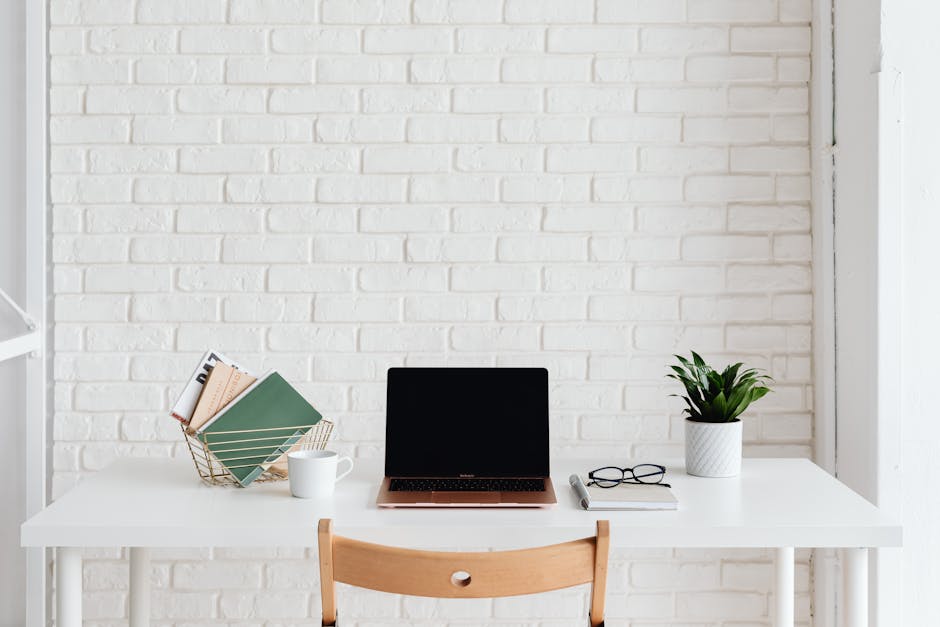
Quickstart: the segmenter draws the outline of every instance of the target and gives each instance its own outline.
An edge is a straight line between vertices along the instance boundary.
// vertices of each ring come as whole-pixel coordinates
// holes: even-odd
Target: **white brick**
[[[546,158],[546,171],[553,172],[595,172],[628,171],[634,170],[636,166],[633,149],[626,146],[600,146],[586,145],[584,146],[552,146],[548,148]]]
[[[305,325],[301,326],[280,325],[270,329],[268,333],[268,344],[272,350],[281,351],[351,351],[355,345],[355,331],[351,326],[333,327],[318,325]]]
[[[163,88],[132,86],[93,86],[88,88],[86,95],[86,112],[94,114],[146,114],[169,113],[172,109],[172,90]]]
[[[448,111],[449,105],[449,92],[446,88],[434,87],[400,86],[383,86],[379,87],[367,87],[362,90],[362,105],[364,113],[431,113]]]
[[[682,21],[685,15],[685,3],[680,0],[597,0],[597,21],[602,22],[646,23],[666,23]]]
[[[797,58],[779,58],[777,64],[778,70],[777,77],[780,82],[792,82],[805,83],[810,81],[811,75],[811,63],[809,58],[805,57]]]
[[[807,147],[800,147],[778,146],[772,147],[767,146],[763,147],[740,147],[731,149],[731,170],[739,172],[771,171],[784,172],[804,172],[809,171],[809,151]]]
[[[546,291],[559,292],[621,291],[630,289],[630,273],[628,268],[622,266],[582,265],[557,265],[548,267],[544,271],[544,285]]]
[[[445,290],[447,282],[447,268],[423,265],[387,264],[362,268],[359,273],[359,287],[364,291],[376,291],[405,292],[410,293],[427,291],[438,292]]]
[[[388,296],[371,296],[319,295],[314,300],[313,316],[315,321],[336,322],[394,322],[400,320],[400,299]]]
[[[115,322],[127,320],[128,298],[123,295],[60,295],[55,298],[55,304],[57,308],[57,319],[66,322]]]
[[[266,150],[258,148],[236,147],[185,147],[180,150],[180,172],[205,173],[260,172],[265,171],[267,164]]]
[[[637,91],[636,100],[637,111],[644,113],[668,113],[705,114],[724,113],[728,108],[728,95],[725,89],[718,87],[692,87],[674,88],[641,88]]]
[[[811,221],[809,208],[801,205],[734,205],[729,208],[728,217],[729,229],[733,231],[786,231],[807,232],[810,228]]]
[[[98,54],[118,53],[165,54],[175,52],[177,37],[176,31],[170,28],[156,27],[116,26],[108,28],[95,28],[90,31],[89,40],[89,51]],[[79,31],[72,31],[68,33],[57,33],[61,35],[74,35]],[[55,35],[49,34],[54,39]]]
[[[314,240],[313,249],[313,256],[316,261],[339,262],[392,262],[401,261],[403,256],[404,238],[397,236],[386,236],[374,237],[359,235],[353,236],[330,236],[318,237]]]
[[[626,295],[599,295],[591,296],[589,302],[589,319],[594,320],[619,321],[627,320],[632,321],[648,320],[652,321],[673,320],[678,319],[678,298],[674,296],[665,296],[641,294],[628,294]]]
[[[547,91],[546,101],[548,113],[586,113],[590,114],[618,112],[628,112],[634,109],[634,94],[631,89],[618,87],[550,87]]]
[[[589,254],[592,261],[670,261],[679,259],[679,240],[674,238],[630,236],[625,237],[617,236],[593,236],[590,242]]]
[[[405,298],[404,311],[405,320],[421,322],[456,321],[486,321],[494,319],[494,298],[487,296],[476,296],[424,294]]]
[[[415,236],[409,235],[406,245],[406,259],[411,262],[441,262],[496,261],[496,239],[486,236],[481,237],[465,236]]]
[[[746,52],[801,53],[807,54],[810,52],[811,40],[810,28],[801,26],[789,26],[785,27],[734,27],[731,32],[731,50],[737,52]]]
[[[184,202],[188,203],[209,202],[217,202],[222,200],[222,178],[216,176],[189,175],[185,176],[158,176],[136,179],[134,186],[134,202],[151,203],[167,203]]]
[[[575,202],[586,201],[590,195],[589,180],[586,176],[565,176],[561,175],[547,176],[516,176],[504,178],[500,187],[502,200],[509,202]]]
[[[805,115],[781,115],[774,118],[773,136],[775,140],[786,142],[807,142],[809,139],[809,126],[810,128],[809,116]]]
[[[453,212],[454,230],[458,232],[472,232],[476,231],[489,232],[518,231],[537,231],[541,213],[537,208],[531,207],[508,208],[502,207],[472,207],[462,208],[458,207]]]
[[[91,233],[125,233],[148,232],[166,232],[170,230],[172,225],[172,212],[169,208],[116,205],[112,206],[91,208],[86,211],[86,230]]]
[[[307,293],[330,292],[350,292],[356,279],[354,269],[343,267],[322,268],[315,272],[311,272],[308,266],[277,266],[270,269],[268,277],[268,289],[273,292],[300,292]]]
[[[682,194],[681,185],[681,179],[667,176],[604,176],[595,178],[594,183],[593,196],[596,201],[603,202],[620,202],[627,201],[648,202],[657,201],[668,202],[680,200]]]
[[[342,112],[355,111],[357,104],[357,96],[355,91],[345,87],[322,86],[318,87],[296,88],[277,88],[272,91],[269,104],[271,113],[311,113]]]
[[[777,0],[688,0],[688,20],[695,22],[717,22],[721,23],[748,22],[768,22],[776,21],[777,13]]]
[[[775,66],[773,58],[754,56],[743,56],[737,55],[725,57],[702,56],[688,59],[686,66],[686,78],[692,82],[771,82],[775,75]]]
[[[85,85],[96,84],[124,84],[129,83],[131,78],[130,63],[129,59],[118,59],[87,57],[69,57],[59,56],[52,59],[49,66],[50,80],[52,84],[66,85],[71,84]]]
[[[727,28],[706,26],[686,27],[676,27],[665,26],[661,27],[648,27],[641,30],[640,37],[640,50],[645,53],[663,53],[672,55],[686,53],[720,52],[729,50],[729,37]]]
[[[587,241],[585,237],[562,236],[542,237],[513,236],[509,237],[501,237],[498,242],[498,261],[587,261]]]
[[[568,296],[541,295],[539,296],[502,296],[498,299],[497,308],[497,319],[501,321],[577,321],[585,318],[586,304],[586,299]]]
[[[238,28],[230,28],[191,27],[182,30],[180,36],[180,51],[184,53],[219,54],[253,54],[265,52],[266,44],[266,32],[260,29]]]
[[[230,202],[239,203],[271,203],[313,201],[315,196],[315,179],[304,175],[266,175],[262,176],[230,176],[227,180],[225,190],[226,199]]]
[[[407,23],[409,19],[409,0],[323,0],[321,20],[325,23],[374,24],[384,24]]]
[[[625,231],[631,229],[633,222],[633,213],[631,209],[626,208],[586,207],[559,208],[551,207],[546,209],[543,228],[548,231]]]
[[[674,58],[602,58],[595,61],[595,80],[599,82],[638,82],[661,83],[674,83],[684,80],[685,70],[682,59]]]
[[[532,326],[502,326],[498,327],[482,326],[473,326],[471,327],[455,327],[451,333],[451,344],[454,349],[460,351],[503,351],[536,350],[539,345],[539,334],[538,329]]]
[[[766,237],[758,236],[740,236],[691,236],[684,239],[682,245],[682,258],[697,261],[714,261],[743,259],[756,260],[766,260],[770,255],[770,243]]]
[[[121,176],[94,176],[90,175],[72,176],[57,175],[53,177],[50,187],[50,196],[53,203],[119,203],[128,202],[133,198],[132,181],[129,177]]]
[[[223,242],[222,255],[222,262],[245,263],[304,263],[310,261],[310,242],[308,238],[302,237],[226,237]]]
[[[723,273],[720,267],[714,266],[691,266],[687,265],[672,267],[649,267],[645,266],[636,268],[635,273],[636,289],[644,291],[682,291],[694,293],[699,292],[713,292],[721,290],[724,285]]]
[[[166,117],[135,117],[133,124],[133,142],[138,143],[150,144],[203,143],[216,143],[219,139],[219,124],[217,120],[200,118]]]
[[[57,116],[50,121],[50,139],[52,144],[81,143],[118,143],[127,141],[130,125],[128,119],[108,117],[78,117],[74,118]]]
[[[470,143],[495,140],[497,133],[497,123],[496,119],[472,118],[457,118],[453,117],[441,118],[423,116],[410,119],[407,126],[407,137],[409,142],[444,143]]]
[[[464,58],[449,56],[451,57],[434,57],[413,59],[410,64],[410,81],[418,83],[462,83],[497,82],[500,76],[498,58]]]
[[[501,120],[499,126],[499,134],[501,142],[514,143],[572,142],[586,141],[588,137],[588,120],[582,117],[567,117],[553,116],[540,118],[515,118]]]
[[[317,2],[313,0],[231,0],[229,12],[231,23],[247,23],[270,24],[283,23],[287,24],[306,23],[315,21],[317,16]]]
[[[354,53],[359,51],[359,34],[356,30],[344,28],[293,28],[289,29],[275,29],[272,34],[272,51],[279,53],[302,54],[343,53]]]
[[[177,97],[177,103],[180,111],[186,113],[263,113],[265,109],[266,92],[260,88],[228,87],[184,87],[179,90]]]
[[[246,294],[226,297],[223,303],[223,319],[227,322],[298,322],[311,320],[311,302],[306,296],[274,296],[259,294]]]
[[[90,292],[108,292],[112,293],[131,292],[158,292],[167,291],[171,284],[171,269],[164,267],[156,267],[141,265],[136,266],[123,264],[112,266],[98,266],[87,268],[85,275],[85,289]]]
[[[130,23],[134,21],[134,14],[133,5],[122,0],[55,0],[49,3],[49,21],[55,25],[66,24],[70,25],[89,24],[113,24]]]
[[[457,52],[464,53],[486,53],[533,52],[543,50],[545,37],[544,29],[519,27],[505,28],[472,28],[462,28],[457,31]]]
[[[593,2],[586,0],[507,0],[505,8],[505,18],[507,22],[528,23],[560,22],[590,22],[593,17]]]
[[[397,326],[395,327],[371,327],[363,328],[360,335],[360,349],[367,352],[442,352],[445,345],[445,329],[441,327],[407,326]]]
[[[686,181],[685,189],[686,199],[693,201],[726,201],[759,200],[769,199],[773,197],[773,181],[770,177],[761,176],[732,175],[734,176],[697,176],[689,177]]]
[[[536,112],[541,109],[541,93],[539,89],[524,87],[499,86],[501,87],[457,87],[453,94],[453,107],[455,112],[474,113],[515,113]]]
[[[278,117],[270,115],[262,117],[244,117],[223,120],[222,129],[222,139],[224,143],[279,143],[310,142],[313,138],[313,120],[294,117]]]
[[[127,242],[124,238],[109,236],[98,236],[78,238],[59,235],[53,240],[52,253],[53,263],[87,263],[91,264],[100,263],[122,262],[127,260]]]
[[[637,30],[630,28],[594,27],[556,27],[548,30],[547,47],[550,52],[578,52],[594,54],[604,52],[615,52],[620,53],[633,52],[637,50]]]
[[[416,23],[443,23],[456,24],[497,23],[501,21],[502,15],[502,0],[416,0],[413,11]]]
[[[465,175],[420,175],[411,177],[409,199],[414,202],[424,203],[433,202],[477,202],[494,201],[497,197],[497,179],[493,177]]]
[[[316,75],[318,83],[348,83],[354,81],[360,83],[404,83],[407,79],[406,63],[403,59],[374,57],[337,57],[320,58],[316,60]]]
[[[271,208],[268,215],[268,228],[273,232],[279,232],[294,233],[299,231],[324,232],[349,232],[355,230],[356,211],[348,208],[315,207],[301,206],[297,207],[285,206]],[[255,227],[246,230],[257,230]]]
[[[248,84],[311,83],[313,76],[313,66],[310,60],[306,59],[258,57],[248,57],[244,58],[234,58],[226,60],[226,82],[231,83]]]
[[[536,171],[540,169],[542,160],[540,148],[490,145],[475,145],[457,148],[456,157],[456,169],[463,171],[490,172],[494,173],[507,172],[523,172]]]
[[[177,231],[195,233],[246,232],[253,232],[260,231],[263,217],[260,211],[250,208],[225,207],[209,207],[181,208],[177,215]]]
[[[675,142],[680,138],[681,124],[679,117],[627,116],[597,117],[591,120],[591,139],[595,142],[627,142],[631,141],[646,142]]]
[[[453,268],[451,275],[451,288],[455,291],[465,292],[470,291],[481,291],[486,292],[516,290],[514,291],[527,290],[532,291],[538,287],[539,277],[536,269],[527,267],[502,264],[504,265],[492,265],[460,266]]]
[[[811,0],[780,0],[780,22],[798,22],[809,23],[812,19],[812,10],[813,8]]]
[[[686,141],[692,143],[754,143],[768,140],[770,135],[770,119],[765,117],[686,117],[683,122],[683,136]]]
[[[764,296],[743,296],[683,296],[681,303],[681,314],[683,319],[693,321],[716,322],[742,320],[766,320],[769,316],[769,306],[768,299]]]
[[[362,231],[382,232],[421,231],[440,231],[445,230],[447,222],[447,215],[445,211],[435,207],[403,207],[388,208],[364,208],[361,213],[360,225]]]
[[[255,291],[261,289],[264,281],[264,269],[259,267],[228,265],[206,265],[182,267],[179,271],[177,279],[179,289],[186,292],[234,292]]]
[[[725,148],[702,146],[689,146],[675,147],[656,146],[640,148],[641,171],[659,173],[716,172],[723,172],[728,170],[728,154]]]
[[[180,24],[203,23],[225,23],[225,0],[140,0],[137,7],[137,18],[140,23]]]
[[[139,295],[134,296],[131,302],[131,319],[137,322],[168,322],[172,323],[189,322],[209,322],[218,320],[218,304],[216,299],[211,297],[182,295],[175,294],[171,296],[163,295]]]
[[[450,29],[438,28],[423,28],[419,31],[412,28],[369,28],[364,32],[363,51],[367,53],[387,53],[410,54],[445,52],[450,52],[453,33]]]
[[[272,153],[273,172],[283,173],[314,172],[352,172],[358,168],[359,159],[357,150],[349,148],[310,146],[289,147],[275,148]]]
[[[591,59],[558,55],[534,57],[515,57],[504,60],[502,67],[502,80],[506,82],[578,82],[589,81],[591,74]]]
[[[812,284],[809,266],[797,265],[733,265],[728,268],[727,280],[729,290],[758,290],[764,292],[782,290],[793,290],[808,289]]]

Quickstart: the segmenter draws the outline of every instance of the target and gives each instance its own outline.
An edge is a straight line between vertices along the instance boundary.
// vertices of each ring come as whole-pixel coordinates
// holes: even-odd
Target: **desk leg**
[[[868,589],[869,585],[868,566],[869,549],[865,548],[848,548],[843,550],[842,558],[843,562],[843,583],[844,627],[869,627],[868,604]]]
[[[775,571],[776,575],[774,601],[774,627],[794,627],[794,607],[795,603],[794,590],[794,549],[790,547],[781,547],[776,549],[775,564]]]
[[[129,622],[129,627],[149,627],[150,621],[150,548],[132,547],[130,551],[130,594],[129,603],[130,607]]]
[[[56,552],[56,627],[82,627],[82,566],[81,549],[73,547],[59,547]]]

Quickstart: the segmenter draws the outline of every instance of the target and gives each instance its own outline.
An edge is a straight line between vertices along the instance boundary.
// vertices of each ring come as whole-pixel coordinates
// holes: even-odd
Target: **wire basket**
[[[283,441],[285,435],[291,435],[283,428],[270,428],[247,431],[217,431],[210,433],[191,433],[182,425],[182,430],[193,459],[197,471],[202,481],[210,485],[240,486],[238,481],[212,451],[212,446],[233,445],[239,448],[225,447],[226,461],[231,468],[257,466],[257,462],[235,465],[231,462],[246,459],[256,459],[270,452],[272,439]],[[293,433],[300,429],[308,429],[291,447],[288,452],[303,450],[323,450],[326,446],[334,426],[331,421],[323,419],[316,424],[299,427],[292,427],[288,430]],[[254,482],[282,481],[288,478],[287,453],[284,453],[261,474]],[[233,439],[226,439],[225,435],[238,436]],[[258,435],[247,439],[245,434]],[[260,443],[252,446],[253,441]],[[233,452],[238,454],[232,457]]]

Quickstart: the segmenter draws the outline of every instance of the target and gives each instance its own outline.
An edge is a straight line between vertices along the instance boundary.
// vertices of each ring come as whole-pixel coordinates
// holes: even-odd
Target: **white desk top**
[[[382,471],[381,460],[359,460],[353,473],[339,484],[334,501],[327,503],[291,498],[287,482],[254,485],[246,489],[205,486],[200,482],[189,460],[122,459],[86,480],[21,526],[22,546],[65,546],[88,547],[129,546],[161,547],[248,546],[315,546],[317,519],[333,517],[337,533],[363,540],[421,548],[496,548],[537,546],[592,534],[596,518],[610,519],[612,545],[635,547],[865,547],[900,546],[902,528],[868,502],[806,459],[745,459],[741,476],[729,479],[703,479],[686,475],[681,463],[669,465],[667,478],[679,500],[679,511],[636,512],[630,511],[587,512],[580,509],[567,482],[568,475],[602,465],[595,460],[554,460],[552,476],[560,503],[548,510],[499,509],[379,510],[374,503]]]

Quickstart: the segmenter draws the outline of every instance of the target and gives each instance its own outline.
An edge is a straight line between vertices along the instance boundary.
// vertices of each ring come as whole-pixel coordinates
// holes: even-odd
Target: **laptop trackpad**
[[[455,503],[478,504],[497,504],[501,502],[501,497],[499,492],[462,491],[431,491],[431,501],[434,503]]]

